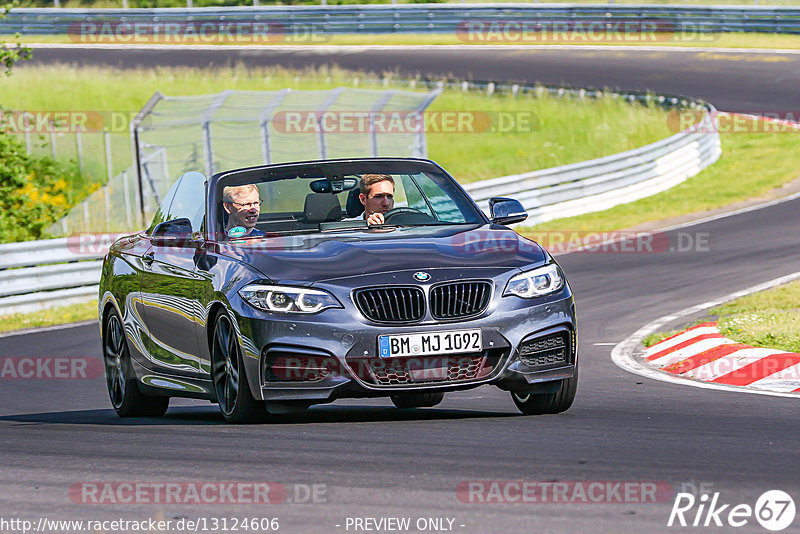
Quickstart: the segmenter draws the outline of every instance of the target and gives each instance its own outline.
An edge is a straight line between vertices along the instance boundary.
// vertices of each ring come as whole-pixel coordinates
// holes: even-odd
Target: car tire
[[[555,414],[563,412],[570,408],[573,403],[577,391],[578,373],[578,369],[576,365],[574,377],[561,380],[561,387],[559,391],[554,393],[545,393],[539,394],[511,392],[512,399],[517,407],[523,414],[528,415]]]
[[[432,407],[437,405],[443,401],[444,397],[444,392],[425,392],[423,393],[404,393],[390,396],[392,403],[398,408],[404,409],[428,407]]]
[[[214,390],[222,415],[230,423],[250,423],[261,422],[267,419],[268,415],[265,403],[254,398],[250,390],[243,364],[243,360],[236,333],[231,320],[225,312],[221,312],[214,318],[210,349],[211,355],[211,376]]]
[[[115,310],[106,315],[103,327],[103,351],[106,383],[112,405],[119,417],[156,417],[164,415],[168,408],[170,398],[166,396],[152,396],[142,393],[132,368],[132,363],[122,322]]]

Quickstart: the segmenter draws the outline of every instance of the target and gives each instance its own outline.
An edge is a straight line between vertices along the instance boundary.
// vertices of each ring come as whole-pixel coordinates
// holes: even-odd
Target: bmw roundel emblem
[[[427,281],[431,278],[430,274],[423,272],[419,271],[421,272],[415,272],[413,276],[415,280],[422,282]]]

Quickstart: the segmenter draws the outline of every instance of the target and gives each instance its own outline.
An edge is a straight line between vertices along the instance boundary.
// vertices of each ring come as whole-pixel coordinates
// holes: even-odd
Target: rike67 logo
[[[672,509],[666,526],[695,527],[731,527],[738,528],[750,523],[754,520],[764,528],[771,531],[783,531],[794,522],[796,511],[794,500],[788,493],[780,490],[768,490],[757,498],[754,507],[747,503],[733,504],[722,501],[719,492],[703,493],[698,497],[691,493],[680,492],[676,494]]]

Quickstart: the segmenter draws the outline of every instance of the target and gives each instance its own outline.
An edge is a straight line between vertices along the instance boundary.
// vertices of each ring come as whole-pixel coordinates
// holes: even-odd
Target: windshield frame
[[[448,224],[474,224],[478,221],[489,223],[488,218],[459,183],[441,167],[430,160],[411,158],[360,158],[354,159],[325,160],[257,166],[217,173],[208,180],[206,212],[207,214],[206,237],[208,241],[219,241],[225,232],[217,234],[222,228],[222,190],[226,186],[268,182],[299,177],[325,177],[329,179],[346,175],[360,175],[366,173],[402,174],[410,175],[424,173],[448,181],[457,195],[461,195],[462,199],[454,199],[460,207],[473,210],[474,221]]]

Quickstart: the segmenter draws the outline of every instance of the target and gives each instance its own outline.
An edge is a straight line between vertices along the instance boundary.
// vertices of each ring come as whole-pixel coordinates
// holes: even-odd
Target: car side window
[[[169,209],[170,219],[181,218],[186,218],[190,220],[192,225],[192,231],[197,232],[201,230],[205,213],[206,189],[206,178],[201,172],[190,172],[185,174],[179,179],[178,186],[175,192],[175,196]]]

